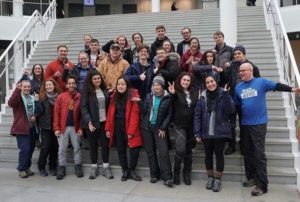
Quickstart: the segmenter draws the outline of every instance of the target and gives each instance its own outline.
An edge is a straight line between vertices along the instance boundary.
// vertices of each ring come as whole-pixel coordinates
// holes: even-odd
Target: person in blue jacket
[[[211,189],[215,192],[221,191],[221,178],[223,174],[224,166],[224,154],[223,152],[226,139],[232,137],[230,118],[235,111],[235,105],[229,93],[229,89],[226,85],[224,89],[218,86],[216,78],[211,75],[206,77],[205,82],[207,90],[204,91],[201,96],[196,105],[194,115],[194,132],[197,142],[203,141],[205,154],[205,164],[207,172],[208,177],[208,181],[206,185],[206,189]],[[214,173],[213,162],[213,153],[216,157],[216,170]]]

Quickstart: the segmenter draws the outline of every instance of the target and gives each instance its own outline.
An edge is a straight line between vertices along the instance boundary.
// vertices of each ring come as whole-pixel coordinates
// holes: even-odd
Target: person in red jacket
[[[31,84],[29,80],[22,80],[17,86],[12,95],[8,101],[8,105],[13,109],[13,113],[14,119],[11,129],[10,134],[16,137],[18,146],[20,150],[19,155],[19,160],[17,168],[19,172],[19,177],[24,178],[35,174],[30,170],[32,154],[33,154],[37,137],[36,118],[34,114],[34,110],[36,103],[37,98],[38,100],[38,95],[34,96],[30,95],[31,88]]]
[[[67,82],[66,87],[68,91],[60,94],[56,99],[54,107],[54,117],[53,128],[55,135],[58,139],[59,149],[58,154],[59,164],[56,177],[59,180],[63,179],[65,175],[66,165],[66,152],[70,138],[73,148],[75,167],[75,173],[77,177],[83,177],[83,173],[81,165],[80,137],[82,136],[82,131],[80,127],[80,94],[76,91],[77,84],[76,77],[72,75],[67,77],[66,82]]]
[[[109,106],[106,122],[105,128],[106,134],[110,139],[110,145],[114,142],[118,151],[119,160],[121,165],[123,174],[120,181],[126,181],[127,179],[131,179],[137,181],[142,181],[141,177],[135,173],[135,169],[137,165],[139,155],[140,147],[143,144],[141,135],[140,124],[140,111],[139,106],[135,99],[139,99],[138,90],[129,88],[128,81],[123,77],[117,78],[116,90],[112,96]],[[130,155],[130,165],[128,168],[127,155],[127,146],[129,147]]]
[[[202,53],[200,51],[200,44],[199,40],[195,37],[194,37],[190,39],[189,44],[189,49],[187,49],[185,53],[182,56],[180,61],[180,65],[181,71],[184,71],[192,73],[192,65],[196,64],[200,61],[202,57]]]
[[[73,63],[69,61],[67,57],[68,53],[68,49],[67,46],[62,44],[57,46],[58,58],[50,62],[47,66],[45,73],[45,80],[48,80],[49,78],[53,78],[57,83],[62,91],[64,92],[67,90],[66,87],[65,81],[62,79],[62,75],[65,68],[69,69],[69,70],[73,69]]]

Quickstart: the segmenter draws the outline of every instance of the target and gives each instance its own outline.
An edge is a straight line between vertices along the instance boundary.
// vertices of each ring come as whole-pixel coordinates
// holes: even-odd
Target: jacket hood
[[[180,60],[180,55],[178,53],[174,52],[170,52],[167,57],[169,60],[174,60],[178,62],[179,64]]]

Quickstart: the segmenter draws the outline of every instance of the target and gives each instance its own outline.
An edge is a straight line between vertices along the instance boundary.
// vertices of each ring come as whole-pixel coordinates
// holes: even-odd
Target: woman
[[[170,128],[170,136],[174,136],[175,142],[175,148],[176,152],[174,164],[174,176],[173,180],[175,185],[180,185],[180,176],[181,166],[182,160],[184,164],[183,175],[184,183],[187,185],[191,185],[192,154],[192,150],[194,145],[195,145],[193,129],[194,107],[197,101],[198,97],[198,91],[194,88],[193,83],[193,79],[191,74],[186,72],[182,72],[178,77],[175,83],[169,85],[168,91],[172,94],[173,114],[172,120]]]
[[[202,54],[200,51],[200,43],[198,39],[194,37],[190,39],[189,44],[189,48],[182,56],[180,62],[181,71],[192,72],[192,65],[197,63],[201,60],[202,56]]]
[[[231,128],[231,123],[230,119],[235,110],[235,106],[233,101],[228,91],[229,90],[226,85],[225,88],[218,87],[217,80],[212,76],[206,76],[205,82],[207,90],[204,91],[201,96],[195,107],[194,120],[194,131],[196,138],[197,142],[203,141],[204,145],[205,155],[205,164],[207,172],[208,177],[208,181],[206,185],[206,189],[211,189],[215,192],[221,191],[221,178],[223,174],[224,166],[224,156],[223,152],[226,139],[232,137]],[[216,172],[214,172],[213,167],[213,153],[216,157]]]
[[[115,43],[117,43],[121,49],[122,54],[124,59],[130,64],[132,64],[133,57],[133,53],[132,53],[130,45],[127,39],[124,35],[120,35],[115,39],[117,40],[111,40],[108,42],[103,46],[102,45],[102,50],[109,54],[110,50],[110,46]]]
[[[173,52],[175,52],[175,50],[170,41],[168,40],[164,40],[162,47],[164,48],[167,54]]]
[[[30,79],[27,69],[26,71],[25,69],[22,77],[20,81],[26,80],[30,80],[31,86],[31,94],[35,94],[33,93],[39,94],[40,90],[41,87],[44,81],[44,70],[41,64],[37,64],[33,65],[31,73],[32,77],[32,79]]]
[[[86,134],[90,145],[90,156],[92,165],[90,174],[89,179],[95,179],[98,174],[98,143],[100,138],[101,147],[102,149],[101,151],[103,163],[103,174],[107,179],[112,179],[113,177],[111,170],[109,166],[109,141],[105,134],[104,128],[107,117],[107,111],[109,103],[109,98],[107,89],[104,81],[101,75],[98,71],[91,71],[86,78],[82,94],[80,103],[81,107],[81,127],[84,128]]]
[[[106,135],[110,138],[110,146],[113,142],[117,148],[120,164],[122,168],[122,174],[121,181],[126,181],[127,179],[131,179],[137,181],[142,181],[141,177],[136,174],[135,170],[137,165],[139,154],[140,148],[142,145],[142,140],[140,128],[140,112],[138,103],[133,99],[138,99],[139,97],[137,90],[129,88],[129,83],[123,76],[117,79],[115,94],[112,95],[109,106],[106,125],[105,126]],[[130,157],[130,163],[128,167],[127,159],[127,147],[129,147]]]
[[[33,96],[30,94],[31,88],[31,82],[28,80],[24,80],[19,82],[19,83],[14,91],[8,101],[8,105],[13,109],[13,114],[14,120],[11,129],[10,134],[16,137],[17,142],[19,150],[19,160],[17,168],[19,172],[19,177],[24,178],[34,175],[34,172],[30,171],[32,155],[34,151],[36,139],[37,139],[36,116],[35,118],[34,112],[38,96]]]
[[[56,98],[61,92],[57,84],[54,79],[48,79],[42,86],[40,92],[40,99],[36,106],[35,111],[37,118],[37,125],[40,130],[41,138],[41,148],[38,163],[38,168],[41,176],[49,176],[45,169],[48,157],[49,159],[49,172],[51,176],[56,176],[57,161],[58,155],[58,144],[57,139],[54,134],[53,127],[53,115],[54,105]]]
[[[133,34],[132,35],[132,41],[134,42],[135,46],[132,51],[133,59],[132,63],[133,62],[134,63],[138,62],[139,57],[138,54],[138,47],[143,44],[143,37],[141,33],[137,32]]]
[[[214,52],[211,50],[209,50],[205,52],[204,53],[200,62],[192,66],[192,71],[194,75],[196,82],[196,87],[201,91],[206,89],[205,81],[204,81],[206,76],[209,75],[211,75],[218,79],[217,80],[219,83],[219,72],[221,72],[224,70],[214,65],[216,57]]]

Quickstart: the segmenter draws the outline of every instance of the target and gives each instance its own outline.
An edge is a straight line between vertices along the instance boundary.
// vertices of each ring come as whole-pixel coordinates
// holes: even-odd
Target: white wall
[[[25,23],[27,21],[28,17],[18,18],[12,17],[0,16],[0,25],[1,29],[0,34],[0,40],[13,40],[14,38]]]
[[[291,32],[299,32],[300,30],[300,25],[299,21],[300,17],[300,5],[296,5],[298,6],[289,6],[280,8],[281,13],[284,23],[286,30],[288,33]]]

